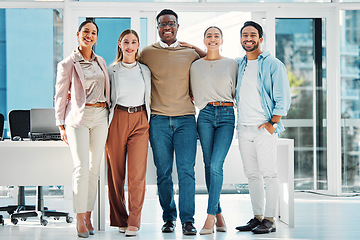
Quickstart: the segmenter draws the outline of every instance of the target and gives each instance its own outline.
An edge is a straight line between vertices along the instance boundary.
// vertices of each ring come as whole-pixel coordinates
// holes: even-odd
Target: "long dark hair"
[[[91,23],[95,25],[97,30],[97,36],[99,32],[99,29],[97,25],[94,21],[90,20],[86,20],[80,24],[78,30],[78,32],[81,32],[82,29],[86,24]]]

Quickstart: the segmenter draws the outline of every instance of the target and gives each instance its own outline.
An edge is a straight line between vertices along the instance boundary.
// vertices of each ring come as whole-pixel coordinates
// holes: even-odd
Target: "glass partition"
[[[95,47],[95,52],[104,58],[108,66],[113,63],[116,57],[118,39],[121,33],[125,30],[131,27],[131,18],[95,18],[95,22],[99,28],[99,34],[97,44]]]
[[[1,95],[0,108],[0,112],[7,118],[8,112],[14,109],[44,108],[53,107],[54,88],[56,73],[56,65],[63,57],[63,25],[62,10],[52,9],[0,9],[0,67],[0,91]],[[5,134],[8,136],[8,128],[6,124]]]
[[[240,41],[240,29],[244,22],[251,19],[251,12],[177,12],[179,18],[179,22],[180,26],[178,32],[178,40],[188,42],[206,51],[203,41],[204,37],[204,32],[208,27],[213,25],[217,26],[222,30],[224,43],[221,49],[221,54],[226,57],[232,58],[236,58],[244,55],[245,54],[241,46]]]
[[[331,2],[331,0],[228,0],[224,1],[220,0],[205,0],[208,2],[233,2],[250,3],[248,2],[260,3],[267,2],[271,3],[276,3],[295,2],[327,2]],[[350,1],[352,0],[348,0]]]
[[[65,0],[0,0],[1,3],[1,1],[6,2],[6,1],[11,2],[17,2],[15,1],[22,2],[61,2]]]
[[[12,109],[48,108],[53,107],[54,91],[54,87],[56,75],[56,64],[63,59],[63,15],[62,10],[52,9],[0,9],[0,111],[5,117],[6,122],[8,114]],[[64,195],[64,187],[59,186],[44,187],[44,195]],[[0,197],[12,197],[16,188],[4,186],[0,188]],[[36,186],[25,187],[26,196],[31,196],[35,195]],[[5,123],[4,137],[10,137],[8,124]],[[11,204],[12,198],[4,198],[2,204]]]
[[[90,2],[197,2],[200,0],[180,0],[182,1],[176,0],[75,0],[73,1]]]
[[[4,9],[0,9],[0,113],[2,113],[5,117],[6,120],[7,118],[6,103],[6,95],[7,97],[6,90],[6,39],[6,34],[5,21],[6,17],[5,14],[6,10]],[[3,132],[5,132],[4,136],[6,137],[6,131]]]
[[[360,80],[360,31],[358,27],[360,23],[360,10],[341,11],[340,37],[341,41],[340,51],[341,57],[340,63],[341,67],[341,107],[342,129],[342,184],[343,192],[360,192],[360,132]]]
[[[323,24],[321,19],[276,19],[276,57],[280,59],[286,66],[291,89],[292,102],[288,114],[284,119],[286,130],[280,137],[290,138],[295,140],[295,151],[294,155],[295,159],[294,165],[295,189],[300,190],[321,190],[327,188],[326,136],[326,124],[325,120],[326,114],[326,77],[322,68],[325,66],[325,49],[325,45],[323,29]]]

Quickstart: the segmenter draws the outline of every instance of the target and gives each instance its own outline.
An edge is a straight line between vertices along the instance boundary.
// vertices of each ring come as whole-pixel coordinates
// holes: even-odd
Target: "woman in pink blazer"
[[[73,176],[73,199],[74,211],[77,215],[77,228],[78,236],[85,238],[94,234],[94,229],[91,222],[91,213],[94,207],[98,182],[100,165],[104,152],[108,129],[108,108],[110,101],[110,84],[105,60],[101,57],[95,54],[92,49],[97,40],[98,32],[98,27],[94,22],[86,20],[80,25],[77,34],[79,46],[73,53],[58,64],[57,71],[57,78],[55,100],[55,105],[56,123],[59,127],[62,140],[66,142],[70,147],[74,165]]]

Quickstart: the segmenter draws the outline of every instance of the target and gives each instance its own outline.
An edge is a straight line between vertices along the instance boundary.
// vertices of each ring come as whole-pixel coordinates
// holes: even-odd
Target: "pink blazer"
[[[55,96],[55,111],[56,125],[68,125],[74,127],[80,127],[83,117],[85,108],[86,98],[84,83],[84,75],[80,63],[75,61],[75,56],[73,52],[72,54],[57,64],[57,79],[55,87],[56,91]],[[101,56],[95,55],[98,63],[105,75],[105,95],[108,106],[110,106],[110,83],[105,60]],[[72,94],[70,99],[68,102],[68,93]]]

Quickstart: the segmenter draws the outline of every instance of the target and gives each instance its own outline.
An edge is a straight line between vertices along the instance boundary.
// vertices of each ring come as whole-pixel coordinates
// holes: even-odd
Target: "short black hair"
[[[163,9],[156,17],[157,23],[159,23],[159,18],[164,15],[174,15],[176,19],[177,24],[178,22],[178,16],[173,10],[169,9]]]
[[[246,21],[240,31],[241,36],[242,34],[242,32],[245,27],[251,26],[257,29],[258,31],[259,37],[260,39],[263,35],[263,30],[261,26],[257,23],[253,21]]]
[[[84,21],[79,25],[78,32],[81,32],[82,29],[86,24],[91,23],[95,25],[97,30],[97,36],[99,32],[99,29],[96,23],[92,20],[86,20]]]

